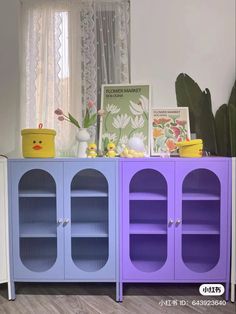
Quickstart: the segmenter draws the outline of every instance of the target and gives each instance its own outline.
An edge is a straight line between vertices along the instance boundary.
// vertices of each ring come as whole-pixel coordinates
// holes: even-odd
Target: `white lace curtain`
[[[54,114],[55,108],[61,108],[65,113],[69,112],[76,116],[81,121],[84,108],[89,100],[93,100],[98,109],[100,105],[100,84],[115,83],[129,83],[129,0],[123,0],[28,0],[22,0],[21,29],[22,36],[21,41],[21,124],[21,128],[36,128],[40,122],[47,128],[53,128],[57,130],[56,142],[58,155],[73,155],[73,146],[75,127],[64,121],[60,123]]]

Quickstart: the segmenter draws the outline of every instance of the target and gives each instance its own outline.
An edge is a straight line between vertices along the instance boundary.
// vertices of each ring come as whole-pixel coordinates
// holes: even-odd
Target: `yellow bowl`
[[[179,153],[180,157],[201,158],[199,157],[202,157],[203,149],[203,143],[201,139],[195,139],[195,140],[179,142],[176,143],[176,145],[179,149]]]
[[[56,133],[56,131],[52,129],[44,129],[40,128],[38,129],[25,129],[21,130],[22,140],[22,149],[23,157],[28,158],[51,158],[55,157],[55,145],[54,140]]]

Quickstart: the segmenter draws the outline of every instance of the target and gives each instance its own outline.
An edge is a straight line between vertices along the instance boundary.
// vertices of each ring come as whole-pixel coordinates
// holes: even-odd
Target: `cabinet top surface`
[[[156,157],[134,158],[111,158],[100,157],[96,158],[9,158],[8,161],[13,162],[119,162],[117,161],[124,162],[194,162],[207,162],[205,161],[215,162],[231,160],[231,158],[229,157],[213,157],[191,158],[186,158],[174,157],[166,158]],[[5,158],[2,159],[6,160]],[[1,162],[1,157],[0,160]]]

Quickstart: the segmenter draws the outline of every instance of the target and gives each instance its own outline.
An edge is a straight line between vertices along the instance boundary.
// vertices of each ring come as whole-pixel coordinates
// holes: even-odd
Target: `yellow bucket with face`
[[[202,157],[203,151],[203,141],[200,139],[195,139],[195,140],[179,142],[176,143],[176,145],[179,149],[179,153],[180,157],[198,158]]]
[[[41,124],[40,126],[39,124],[39,129],[25,129],[21,130],[22,140],[22,149],[23,157],[28,158],[51,158],[55,157],[55,145],[54,138],[55,140],[56,131],[52,129],[43,129]]]

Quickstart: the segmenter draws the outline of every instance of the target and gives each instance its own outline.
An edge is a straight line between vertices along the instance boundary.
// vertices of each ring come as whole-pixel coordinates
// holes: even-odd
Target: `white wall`
[[[153,87],[153,106],[175,106],[176,102],[174,85],[177,75],[182,72],[187,73],[197,81],[202,89],[208,87],[212,94],[214,110],[227,100],[235,77],[235,0],[131,0],[131,76],[133,82],[149,82]],[[20,151],[19,113],[20,91],[19,60],[18,56],[19,50],[18,34],[19,12],[19,0],[0,0],[0,154],[16,155],[16,151]]]
[[[19,135],[18,131],[19,125],[19,101],[20,97],[19,88],[19,77],[18,46],[19,40],[18,42],[19,4],[18,0],[0,0],[0,154],[16,155],[16,151],[19,151]]]
[[[176,106],[175,85],[175,81],[179,73],[187,73],[197,82],[202,89],[209,88],[211,92],[214,111],[222,104],[228,101],[229,96],[235,77],[235,0],[131,0],[131,79],[134,83],[139,82],[150,83],[153,87],[153,107],[159,107]]]

